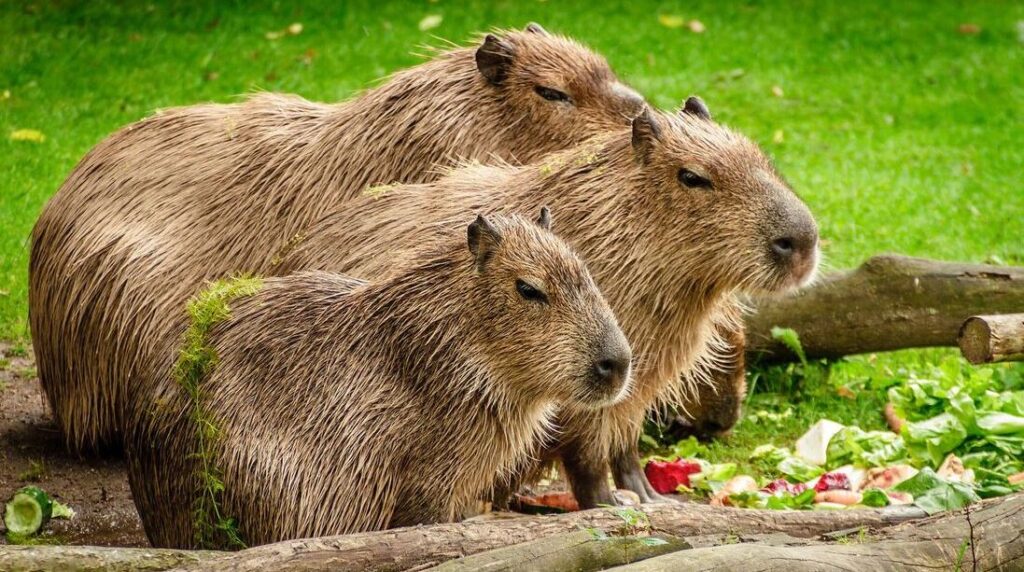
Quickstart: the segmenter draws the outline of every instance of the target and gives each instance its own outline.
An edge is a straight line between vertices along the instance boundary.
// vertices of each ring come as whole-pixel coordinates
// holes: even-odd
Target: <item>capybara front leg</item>
[[[665,502],[673,502],[667,497],[663,496],[655,491],[640,467],[639,454],[635,449],[616,451],[612,453],[612,472],[617,488],[629,490],[637,494],[642,503]]]
[[[606,460],[590,452],[573,447],[567,447],[562,453],[562,462],[574,495],[580,509],[589,509],[604,505],[619,505],[612,494],[608,481],[607,475],[608,465]]]

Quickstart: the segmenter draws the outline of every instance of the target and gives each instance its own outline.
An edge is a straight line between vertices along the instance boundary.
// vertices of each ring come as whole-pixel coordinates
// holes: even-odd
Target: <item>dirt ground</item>
[[[31,350],[2,343],[0,347],[0,502],[4,502],[20,487],[30,484],[40,487],[52,497],[70,506],[77,514],[73,520],[51,520],[40,540],[68,544],[124,546],[148,546],[130,491],[123,461],[117,458],[83,459],[67,453],[47,406],[36,375]],[[1,536],[0,544],[7,541]]]

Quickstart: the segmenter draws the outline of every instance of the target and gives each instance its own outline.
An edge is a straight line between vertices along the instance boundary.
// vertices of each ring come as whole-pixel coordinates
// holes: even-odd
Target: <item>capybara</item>
[[[747,392],[744,351],[746,346],[746,340],[742,327],[725,327],[719,326],[715,334],[726,343],[713,370],[709,372],[712,383],[700,383],[693,394],[687,395],[683,402],[667,407],[658,420],[666,437],[676,440],[684,439],[693,436],[703,441],[709,441],[727,434],[740,419]]]
[[[690,97],[679,114],[645,112],[633,121],[632,130],[610,133],[527,166],[465,166],[432,183],[377,189],[332,211],[304,236],[278,266],[278,273],[304,269],[332,270],[366,278],[386,276],[392,266],[405,260],[428,230],[458,231],[461,212],[524,212],[546,203],[559,214],[559,234],[582,255],[617,316],[635,353],[635,386],[628,400],[596,412],[567,406],[558,416],[562,431],[549,453],[560,457],[581,507],[614,502],[606,479],[610,460],[617,485],[635,491],[646,501],[657,497],[638,466],[637,442],[645,413],[660,402],[683,403],[692,388],[678,382],[681,371],[689,381],[701,378],[715,349],[727,347],[713,336],[716,327],[738,331],[733,295],[737,290],[775,292],[797,286],[811,277],[818,261],[817,228],[812,215],[754,143],[714,122],[702,101]]]
[[[445,235],[404,256],[386,279],[368,283],[329,273],[313,272],[268,279],[257,294],[231,302],[231,317],[210,329],[206,343],[218,356],[212,372],[201,382],[202,404],[221,435],[210,463],[223,475],[218,514],[236,519],[241,538],[250,544],[454,520],[490,490],[496,479],[524,461],[549,434],[557,404],[568,403],[583,410],[614,403],[628,392],[631,350],[612,313],[580,259],[547,229],[547,212],[535,223],[517,216],[479,218],[460,236]],[[195,473],[196,426],[189,413],[193,406],[181,387],[163,383],[136,429],[126,438],[131,487],[148,535],[155,546],[193,547],[211,540],[198,538],[193,503],[202,490]],[[175,357],[173,336],[150,374],[167,379]]]
[[[439,176],[436,166],[461,158],[530,161],[575,144],[596,133],[625,127],[644,105],[641,97],[618,81],[604,59],[574,42],[531,25],[524,31],[495,32],[472,48],[454,49],[416,67],[396,73],[386,83],[347,102],[324,105],[289,96],[262,94],[237,104],[193,106],[167,110],[117,131],[90,151],[45,208],[33,231],[30,270],[30,321],[40,378],[60,429],[72,450],[119,447],[124,414],[139,373],[168,319],[203,282],[237,271],[264,273],[274,258],[274,250],[298,235],[329,208],[377,184],[431,181]]]

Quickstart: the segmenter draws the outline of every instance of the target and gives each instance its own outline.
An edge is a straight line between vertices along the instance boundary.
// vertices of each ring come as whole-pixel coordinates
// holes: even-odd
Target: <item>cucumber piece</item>
[[[8,532],[18,535],[30,535],[36,533],[52,516],[52,502],[46,493],[37,487],[27,486],[17,491],[7,503],[5,509],[4,521]]]

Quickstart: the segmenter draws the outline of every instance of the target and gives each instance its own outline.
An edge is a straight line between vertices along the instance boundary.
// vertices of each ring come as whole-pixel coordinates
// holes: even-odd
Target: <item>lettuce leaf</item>
[[[970,485],[946,480],[940,477],[930,468],[926,467],[913,477],[895,486],[892,490],[910,493],[914,498],[913,504],[926,511],[929,515],[950,510],[956,510],[981,499]]]

